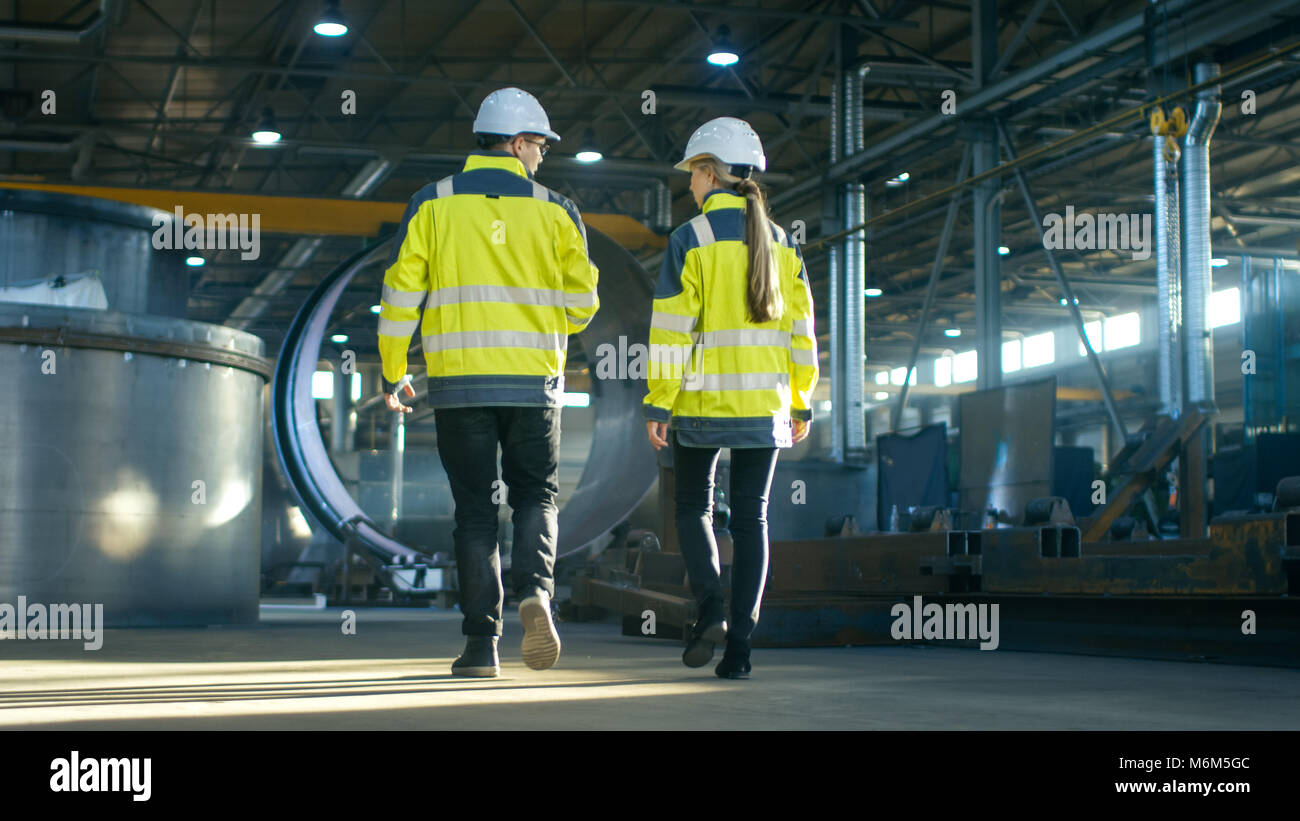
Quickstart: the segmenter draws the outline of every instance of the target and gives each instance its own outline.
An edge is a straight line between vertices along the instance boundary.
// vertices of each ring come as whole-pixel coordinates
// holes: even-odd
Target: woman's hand
[[[647,420],[646,425],[647,432],[650,443],[657,451],[668,445],[666,439],[668,432],[668,423],[664,422],[658,422],[651,420]]]
[[[811,421],[806,421],[795,419],[793,422],[793,442],[798,443],[804,440],[809,435],[811,426]]]

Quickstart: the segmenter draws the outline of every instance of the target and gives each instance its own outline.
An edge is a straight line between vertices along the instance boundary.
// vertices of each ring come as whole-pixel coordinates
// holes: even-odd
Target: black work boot
[[[725,639],[728,627],[724,614],[724,610],[720,602],[710,601],[701,607],[700,617],[693,627],[685,650],[682,657],[683,662],[686,666],[695,668],[704,666],[712,659],[715,645]]]
[[[750,641],[727,638],[723,659],[715,669],[715,673],[719,678],[738,679],[748,679],[751,670],[750,659]]]
[[[451,671],[453,676],[478,677],[498,677],[500,672],[497,648],[498,637],[472,635],[467,637],[465,650],[452,664]]]

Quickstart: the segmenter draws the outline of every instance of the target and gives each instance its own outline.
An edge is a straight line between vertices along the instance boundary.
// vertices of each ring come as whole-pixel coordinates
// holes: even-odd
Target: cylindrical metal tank
[[[255,622],[258,618],[263,392],[271,371],[261,339],[240,330],[177,319],[83,309],[0,304],[0,371],[6,383],[0,394],[0,603],[15,604],[21,595],[31,604],[101,604],[108,626],[184,625]]]
[[[189,287],[186,252],[179,250],[156,250],[152,240],[160,222],[170,233],[173,216],[155,209],[103,199],[16,189],[0,189],[0,288],[24,285],[58,276],[95,273],[102,279],[109,310],[184,318]]]

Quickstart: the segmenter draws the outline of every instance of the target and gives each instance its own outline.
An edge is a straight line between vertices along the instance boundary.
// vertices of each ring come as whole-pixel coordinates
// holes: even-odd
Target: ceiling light
[[[603,159],[603,154],[597,149],[593,130],[589,128],[585,131],[583,139],[575,156],[576,160],[583,163],[593,163]]]
[[[712,65],[723,67],[732,66],[739,62],[739,56],[730,40],[730,31],[728,26],[722,24],[717,31],[717,35],[711,52],[706,59]]]
[[[880,391],[873,394],[876,401],[880,401],[888,399],[890,394],[885,391]]]
[[[865,296],[869,298],[880,297],[883,293],[882,289],[873,287],[871,288],[866,288],[864,292]]]
[[[1067,306],[1067,301],[1065,297],[1061,297],[1058,301],[1061,306]],[[1076,305],[1080,304],[1078,298],[1074,298],[1072,302]]]
[[[1011,250],[1008,246],[1000,245],[997,250],[999,255],[1005,256],[1010,254]]]
[[[1224,267],[1229,264],[1229,260],[1225,258],[1213,258],[1210,262],[1211,267]]]
[[[330,337],[331,341],[337,343],[344,343],[348,341],[348,335],[340,333],[339,334],[335,334]]]
[[[961,336],[961,332],[959,328],[948,328],[944,330],[944,334],[946,337],[955,338]]]
[[[382,310],[382,306],[377,304],[370,306],[370,312],[373,314],[380,314]]]
[[[348,27],[343,17],[339,11],[337,0],[329,0],[324,11],[312,29],[319,35],[326,37],[338,37],[344,35],[348,32]]]
[[[185,261],[188,266],[195,267],[202,267],[205,263],[205,259],[200,256],[188,256]]]
[[[886,185],[890,187],[897,187],[902,185],[910,179],[910,174],[907,172],[902,172],[895,177],[886,181]]]
[[[268,107],[263,110],[261,118],[251,136],[254,141],[261,144],[272,144],[278,142],[282,136],[275,122],[272,109]]]

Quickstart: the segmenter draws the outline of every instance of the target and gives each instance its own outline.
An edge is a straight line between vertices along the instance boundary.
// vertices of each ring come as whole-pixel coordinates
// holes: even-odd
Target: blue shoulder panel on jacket
[[[585,243],[586,240],[585,227],[581,219],[580,213],[575,203],[566,197],[548,188],[549,201],[561,206],[569,216],[582,236]]]
[[[392,267],[396,262],[401,248],[404,243],[410,221],[415,215],[423,204],[438,197],[438,183],[430,183],[417,191],[413,196],[410,201],[394,238],[385,270]]]
[[[687,251],[698,246],[696,235],[688,223],[674,230],[670,236],[668,246],[664,254],[659,277],[653,297],[656,299],[673,297],[682,292],[681,277]]]
[[[784,247],[788,247],[793,249],[797,249],[797,245],[794,241],[791,233],[784,230],[783,228],[773,221],[770,225],[775,240]]]
[[[710,211],[706,215],[713,233],[715,241],[744,241],[745,233],[745,210],[737,208],[726,208]]]
[[[480,168],[456,174],[452,179],[453,194],[467,194],[533,197],[533,187],[531,181],[504,169],[490,168]]]

